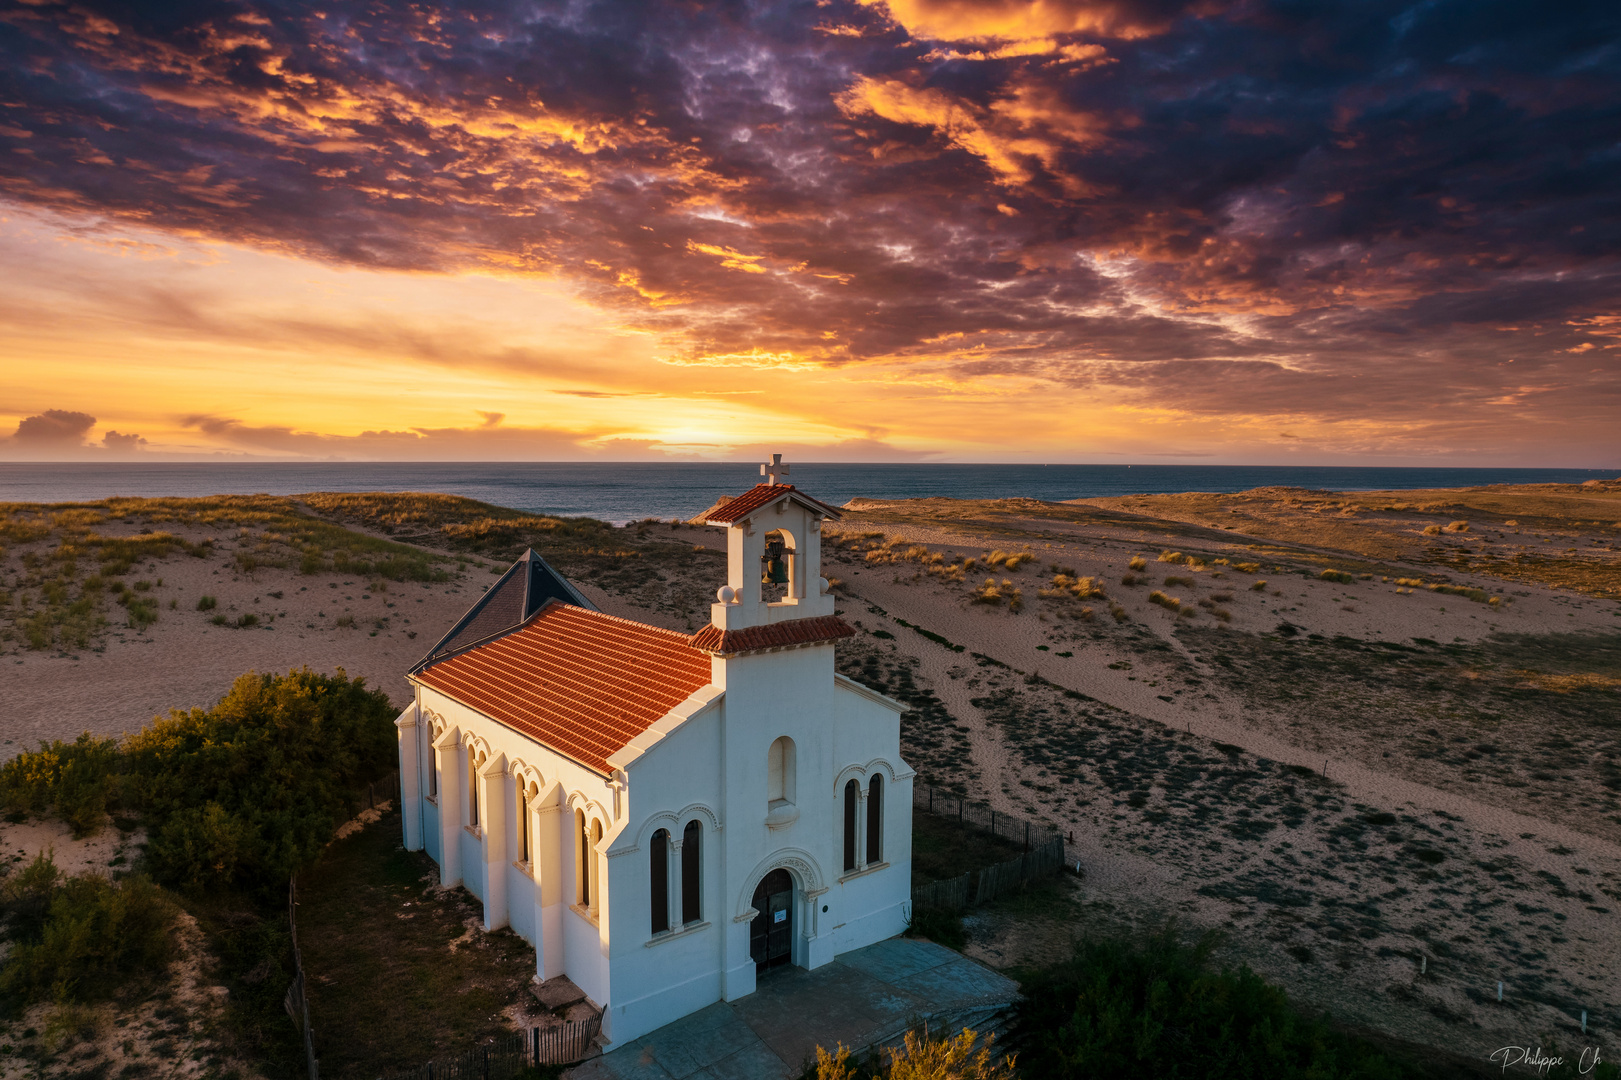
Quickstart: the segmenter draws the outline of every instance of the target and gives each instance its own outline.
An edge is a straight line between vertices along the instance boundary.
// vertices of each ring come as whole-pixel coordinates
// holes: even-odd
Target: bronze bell
[[[761,583],[784,585],[789,584],[789,575],[784,542],[780,540],[772,540],[767,542],[762,560],[763,567]]]

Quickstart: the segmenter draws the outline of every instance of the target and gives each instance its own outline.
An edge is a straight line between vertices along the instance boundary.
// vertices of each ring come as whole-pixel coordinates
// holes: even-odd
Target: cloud
[[[1189,3],[1182,0],[1009,0],[861,0],[873,6],[882,6],[915,37],[933,40],[960,41],[1021,41],[1044,38],[1055,34],[1094,33],[1131,39],[1162,32],[1177,18],[1190,11],[1214,12],[1219,6],[1211,3]]]
[[[1603,446],[1601,409],[1611,407],[1621,239],[1613,173],[1620,77],[1594,48],[1609,35],[1604,9],[1572,6],[1551,17],[1511,5],[1329,3],[1297,8],[1203,0],[904,0],[695,7],[658,1],[627,7],[493,1],[449,9],[384,0],[361,11],[286,5],[85,6],[41,0],[5,14],[0,91],[14,107],[0,131],[0,192],[90,223],[102,216],[348,267],[563,280],[619,329],[655,341],[670,370],[760,372],[809,380],[828,370],[937,398],[1003,394],[1027,407],[1052,391],[1106,394],[1114,405],[1190,418],[1249,417],[1260,434],[1342,424],[1364,442],[1457,438],[1472,443],[1506,419],[1525,432],[1563,429],[1573,445]],[[390,347],[450,368],[475,361],[528,376],[563,363],[542,349],[491,352],[453,328],[437,335],[390,324],[337,326],[313,317],[264,325],[266,334],[339,347]],[[603,435],[508,428],[503,420],[482,436],[373,431],[372,446],[552,446],[557,453],[589,453]],[[611,361],[573,359],[582,391]],[[266,427],[258,439],[287,442],[305,435]],[[207,319],[179,304],[162,317]]]
[[[109,452],[123,454],[137,452],[139,448],[148,444],[148,440],[137,434],[122,434],[114,430],[109,430],[103,436],[103,445]]]
[[[12,436],[0,438],[0,458],[28,460],[101,460],[110,455],[124,457],[136,453],[148,443],[140,434],[126,434],[113,430],[105,431],[99,444],[89,442],[90,433],[98,421],[95,416],[76,410],[48,409],[40,413],[22,418]]]
[[[27,417],[20,422],[12,440],[18,444],[77,447],[83,445],[86,436],[96,422],[96,418],[83,412],[51,409],[40,414]]]

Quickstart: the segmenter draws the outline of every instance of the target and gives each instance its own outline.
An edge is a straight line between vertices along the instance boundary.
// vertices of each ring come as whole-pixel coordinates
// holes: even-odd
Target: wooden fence
[[[971,905],[982,904],[1023,887],[1027,881],[1059,872],[1066,863],[1062,836],[1054,836],[1041,845],[1010,860],[952,878],[916,887],[912,890],[913,909],[933,908],[960,912]]]
[[[942,817],[1022,846],[1024,851],[1012,860],[912,889],[913,909],[934,908],[956,911],[991,900],[1022,887],[1026,881],[1059,872],[1066,863],[1064,836],[1050,828],[966,799],[956,793],[913,782],[913,808]]]
[[[531,1066],[570,1064],[581,1060],[589,1053],[600,1030],[600,1015],[587,1021],[566,1021],[555,1027],[535,1028],[496,1039],[489,1044],[471,1049],[451,1058],[437,1060],[415,1068],[390,1074],[385,1080],[510,1080]]]

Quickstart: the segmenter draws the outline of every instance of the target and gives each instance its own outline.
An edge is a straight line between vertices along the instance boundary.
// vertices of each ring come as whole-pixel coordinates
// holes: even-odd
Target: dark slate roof
[[[520,627],[531,618],[550,600],[595,611],[595,605],[543,560],[533,549],[528,549],[513,565],[467,612],[411,671],[418,672],[432,662]]]

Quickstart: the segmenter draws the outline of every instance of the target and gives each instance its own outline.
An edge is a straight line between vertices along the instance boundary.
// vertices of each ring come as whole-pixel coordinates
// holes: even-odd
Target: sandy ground
[[[1190,622],[1146,601],[1151,587],[1191,599],[1219,593],[1232,621],[1192,620],[1249,637],[1292,622],[1301,632],[1390,641],[1470,642],[1501,633],[1615,632],[1614,603],[1453,574],[1511,601],[1497,608],[1375,580],[1340,585],[1282,572],[1238,535],[1229,546],[1166,543],[1162,532],[1091,528],[1042,519],[975,532],[971,526],[883,521],[882,531],[953,557],[1029,547],[1041,562],[1017,572],[992,571],[1022,589],[1021,613],[968,602],[985,570],[959,583],[928,575],[915,561],[873,565],[847,552],[830,572],[847,582],[846,617],[880,636],[858,647],[883,649],[879,667],[900,663],[944,705],[970,748],[957,773],[999,810],[1049,821],[1070,835],[1070,856],[1084,866],[1086,906],[1071,919],[1070,931],[1145,929],[1164,917],[1229,933],[1228,960],[1249,963],[1305,1000],[1404,1038],[1481,1053],[1534,1034],[1576,1046],[1581,1009],[1596,1040],[1621,1021],[1621,934],[1612,906],[1621,899],[1621,847],[1608,835],[1547,820],[1534,803],[1506,789],[1486,789],[1487,801],[1395,775],[1334,748],[1352,741],[1342,717],[1308,703],[1283,717],[1262,713],[1218,679],[1176,632]],[[1037,598],[1053,562],[1099,578],[1128,617],[1119,625],[1107,615],[1109,600],[1091,600],[1092,621],[1074,619],[1078,601]],[[999,964],[1039,961],[1054,941],[1004,925],[969,950]],[[1170,547],[1268,564],[1253,576],[1210,566],[1199,572],[1154,561]],[[1147,558],[1149,584],[1131,589],[1118,584],[1134,554]],[[910,622],[963,647],[961,653],[929,641],[903,625]],[[917,750],[938,782],[949,782],[931,748]],[[1192,585],[1161,585],[1166,575],[1194,578]],[[1495,1002],[1497,980],[1506,982],[1505,1004]]]
[[[1328,551],[1241,532],[1121,517],[1106,523],[1048,504],[1023,515],[1006,507],[867,504],[838,527],[926,545],[950,561],[995,550],[1029,550],[1038,561],[1017,571],[979,569],[954,582],[913,561],[871,563],[861,551],[830,554],[823,573],[844,580],[840,611],[864,632],[841,653],[841,666],[914,706],[903,732],[908,759],[932,782],[960,784],[1000,810],[1048,821],[1065,832],[1085,874],[1079,905],[1042,933],[1028,921],[981,927],[970,950],[999,965],[1040,960],[1072,933],[1145,929],[1166,916],[1228,933],[1227,960],[1247,962],[1308,1003],[1414,1041],[1480,1052],[1533,1037],[1579,1047],[1576,1016],[1586,1009],[1593,1042],[1621,1028],[1621,843],[1602,790],[1561,801],[1512,784],[1511,770],[1475,775],[1381,738],[1340,699],[1259,703],[1243,678],[1217,666],[1210,641],[1259,642],[1287,621],[1303,643],[1338,639],[1471,647],[1500,634],[1616,634],[1621,612],[1614,602],[1446,567],[1447,580],[1498,596],[1496,607],[1383,580],[1410,575],[1436,581],[1437,567],[1382,554],[1358,568],[1374,577],[1343,584],[1316,579],[1307,555]],[[209,704],[244,670],[343,667],[405,701],[403,673],[495,577],[476,566],[447,583],[366,591],[367,581],[262,570],[249,579],[224,562],[179,556],[132,573],[156,582],[162,617],[146,634],[113,633],[103,653],[6,655],[16,705],[4,737],[15,742],[131,729],[165,708]],[[1107,598],[1039,597],[1055,565],[1102,580]],[[577,581],[606,611],[679,629],[681,620]],[[1022,590],[1023,611],[969,602],[987,574]],[[194,605],[204,591],[217,596],[223,614],[259,613],[264,628],[217,628]],[[1572,531],[1542,530],[1548,542],[1606,559],[1614,550]],[[1203,570],[1155,560],[1167,548],[1206,559]],[[1157,588],[1197,614],[1181,618],[1147,599]],[[1120,584],[1134,555],[1147,560],[1139,587]],[[1422,544],[1481,547],[1482,536],[1421,540]],[[1256,574],[1214,564],[1217,557],[1263,564]],[[694,530],[691,540],[722,548],[721,530]],[[940,635],[959,650],[922,637],[912,626]],[[356,629],[332,628],[340,615],[354,616]],[[7,852],[28,842],[0,833]]]
[[[180,554],[135,568],[127,577],[154,583],[149,595],[159,600],[159,620],[139,633],[125,625],[123,609],[109,604],[109,630],[100,648],[46,652],[26,650],[14,642],[0,656],[11,704],[0,730],[0,756],[8,757],[43,740],[72,739],[84,730],[107,736],[135,730],[171,709],[212,706],[238,676],[247,671],[283,671],[306,665],[327,673],[341,668],[379,688],[402,706],[412,695],[404,674],[496,578],[485,569],[470,568],[438,583],[384,582],[384,591],[371,591],[368,581],[332,574],[302,575],[293,570],[259,569],[250,576],[239,572],[228,550],[203,560]],[[258,616],[261,625],[240,629],[211,623],[217,613],[234,621],[249,612]],[[208,612],[196,610],[200,596],[215,596],[218,607]],[[355,620],[352,629],[335,625],[345,615]]]

